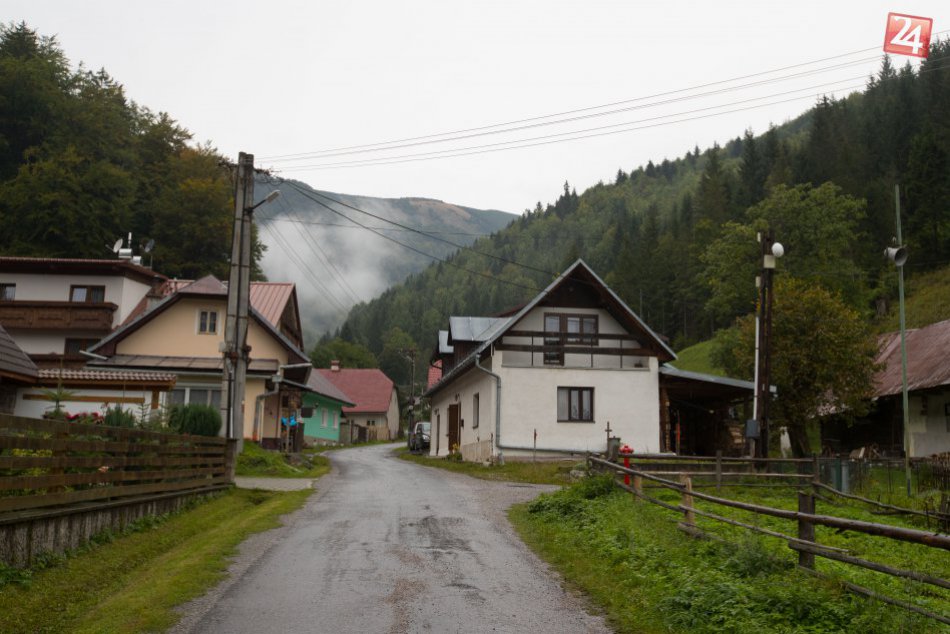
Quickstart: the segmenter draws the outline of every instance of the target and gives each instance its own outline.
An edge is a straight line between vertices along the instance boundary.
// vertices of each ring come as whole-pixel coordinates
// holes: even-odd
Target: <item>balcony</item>
[[[504,352],[503,365],[507,367],[549,367],[615,369],[649,369],[648,357],[656,356],[655,352],[641,346],[637,338],[631,335],[622,334],[546,332],[508,330],[496,345],[496,349]]]
[[[117,305],[111,302],[97,303],[88,303],[57,301],[27,300],[15,300],[13,301],[0,301],[0,324],[6,329],[37,330],[61,330],[106,333],[112,331],[113,317]]]

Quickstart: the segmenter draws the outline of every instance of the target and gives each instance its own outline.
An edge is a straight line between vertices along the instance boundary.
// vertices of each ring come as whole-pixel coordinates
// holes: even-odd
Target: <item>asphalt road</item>
[[[280,529],[259,535],[247,541],[233,567],[230,579],[183,609],[184,618],[174,632],[217,633],[330,633],[487,632],[600,633],[609,631],[601,617],[588,614],[581,600],[562,589],[557,577],[518,540],[503,512],[513,503],[533,498],[546,487],[482,481],[410,463],[392,456],[391,446],[376,446],[332,452],[333,472],[317,482],[318,492]]]

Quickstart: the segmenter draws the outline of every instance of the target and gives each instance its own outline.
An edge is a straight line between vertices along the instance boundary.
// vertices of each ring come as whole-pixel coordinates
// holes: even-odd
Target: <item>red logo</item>
[[[890,13],[888,15],[883,51],[890,53],[927,58],[929,49],[932,25],[932,18]]]

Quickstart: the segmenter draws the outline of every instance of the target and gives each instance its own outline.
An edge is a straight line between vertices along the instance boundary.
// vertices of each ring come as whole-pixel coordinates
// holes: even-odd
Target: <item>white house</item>
[[[533,451],[571,453],[606,450],[608,425],[612,436],[618,436],[638,453],[664,450],[660,389],[662,363],[675,359],[675,353],[580,259],[536,297],[514,314],[491,318],[452,317],[448,333],[439,337],[443,378],[426,391],[432,410],[431,455],[445,455],[457,447],[466,459],[483,460],[491,453],[510,456],[527,455]]]

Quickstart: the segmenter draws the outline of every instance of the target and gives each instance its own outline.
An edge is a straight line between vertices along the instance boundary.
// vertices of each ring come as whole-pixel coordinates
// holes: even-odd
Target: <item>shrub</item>
[[[206,405],[191,404],[176,406],[171,409],[169,416],[169,427],[179,433],[207,436],[217,436],[221,430],[222,420],[219,411],[212,406]]]
[[[132,428],[136,426],[136,419],[133,413],[122,409],[118,404],[113,407],[107,408],[105,415],[102,421],[107,426],[115,427]]]

